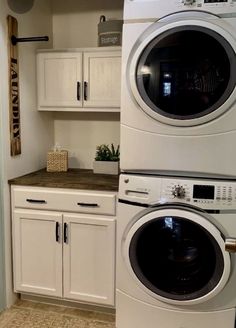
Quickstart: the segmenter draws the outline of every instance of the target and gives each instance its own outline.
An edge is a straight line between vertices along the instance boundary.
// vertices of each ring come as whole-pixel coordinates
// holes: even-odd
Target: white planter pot
[[[93,164],[93,169],[94,173],[103,174],[107,174],[118,175],[119,171],[119,162],[105,161],[94,161]]]

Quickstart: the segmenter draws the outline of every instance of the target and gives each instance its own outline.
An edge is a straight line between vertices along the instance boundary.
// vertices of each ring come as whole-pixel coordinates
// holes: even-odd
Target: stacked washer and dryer
[[[236,102],[236,0],[124,0],[124,11],[122,70],[121,121],[121,168],[117,225],[116,328],[235,328],[236,310]]]

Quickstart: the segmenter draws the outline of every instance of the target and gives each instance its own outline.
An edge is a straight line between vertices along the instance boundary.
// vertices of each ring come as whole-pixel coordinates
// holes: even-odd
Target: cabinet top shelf
[[[38,187],[60,188],[79,189],[89,190],[112,191],[118,191],[119,176],[113,175],[98,174],[94,174],[92,170],[86,169],[70,169],[66,172],[47,172],[46,169],[42,169],[23,176],[12,179],[8,181],[10,185],[16,185]]]

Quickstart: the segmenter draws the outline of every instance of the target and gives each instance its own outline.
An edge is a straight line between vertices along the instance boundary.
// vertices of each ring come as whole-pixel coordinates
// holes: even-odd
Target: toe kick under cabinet
[[[115,234],[116,192],[111,192],[70,190],[66,189],[17,186],[12,186],[11,190],[12,194],[13,248],[14,288],[16,292],[42,295],[89,303],[114,306],[115,254]]]
[[[116,112],[120,110],[121,69],[121,50],[117,47],[110,47],[105,50],[102,48],[62,50],[61,51],[53,50],[41,51],[37,53],[37,78],[38,100],[38,110],[45,111],[66,111],[89,112],[93,111]]]

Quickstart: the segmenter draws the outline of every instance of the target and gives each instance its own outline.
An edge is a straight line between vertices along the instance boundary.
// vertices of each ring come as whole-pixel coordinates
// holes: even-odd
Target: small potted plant
[[[104,144],[102,144],[96,147],[96,153],[93,168],[94,173],[109,174],[113,174],[117,175],[119,172],[119,163],[120,149],[119,144],[116,148],[112,142],[111,146]]]

